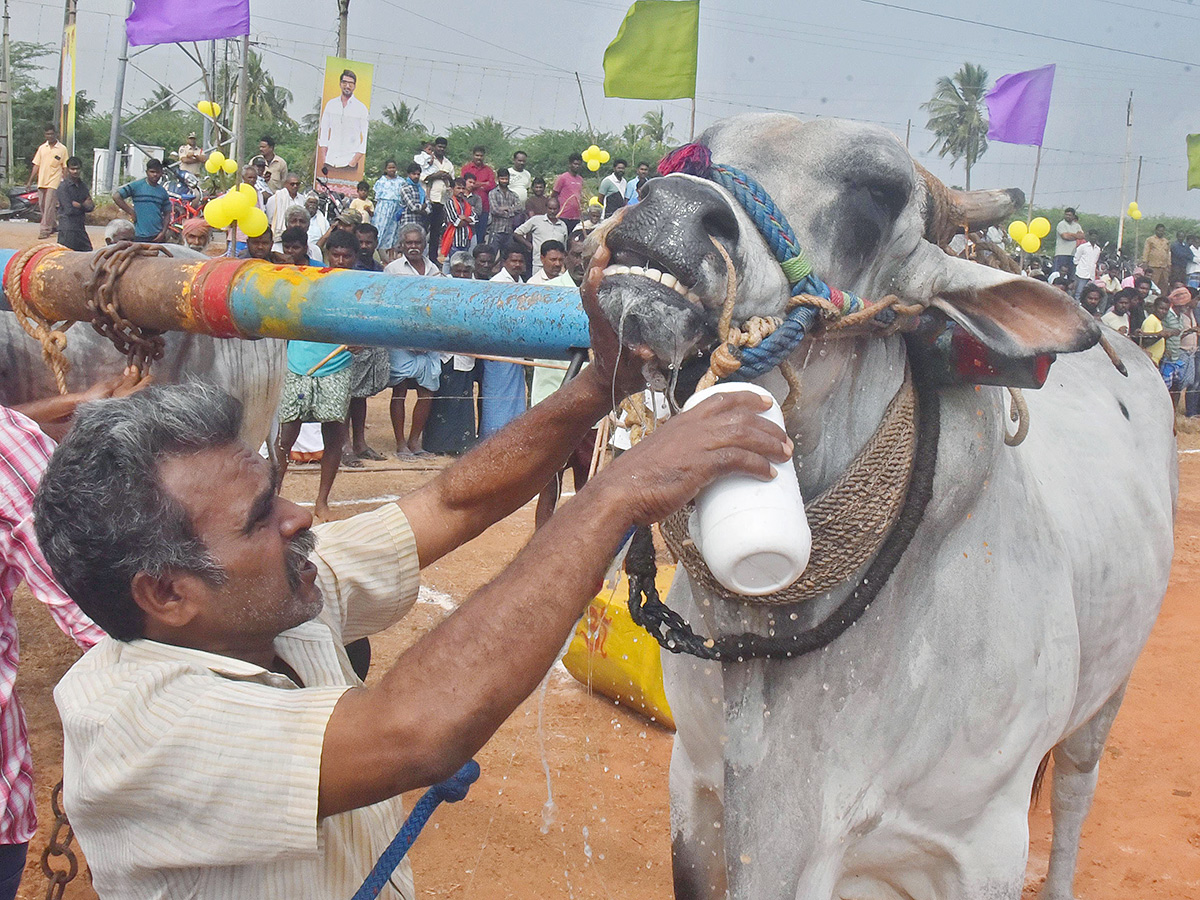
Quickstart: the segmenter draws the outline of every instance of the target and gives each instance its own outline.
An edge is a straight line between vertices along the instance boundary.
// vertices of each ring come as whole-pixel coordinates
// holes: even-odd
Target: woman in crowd
[[[379,232],[379,249],[385,253],[393,248],[396,243],[398,218],[401,207],[401,191],[403,179],[399,176],[396,160],[388,159],[384,167],[384,174],[375,183],[375,211],[373,221]]]

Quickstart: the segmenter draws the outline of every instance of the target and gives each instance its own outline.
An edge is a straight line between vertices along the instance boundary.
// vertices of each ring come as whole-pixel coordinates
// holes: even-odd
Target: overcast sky
[[[1018,1],[985,6],[940,0],[814,2],[810,0],[702,0],[696,129],[747,109],[781,110],[804,117],[833,116],[879,122],[903,137],[912,119],[911,151],[924,165],[950,182],[962,184],[963,174],[928,152],[931,140],[920,105],[930,97],[937,76],[954,72],[965,60],[982,65],[995,77],[1053,62],[1058,64],[1036,201],[1114,215],[1119,210],[1127,99],[1135,91],[1130,197],[1138,155],[1143,156],[1140,202],[1149,218],[1160,212],[1200,216],[1200,191],[1186,193],[1185,134],[1200,131],[1200,73],[1187,64],[1200,36],[1200,4],[1185,0],[1083,0],[1054,4]],[[442,0],[436,3],[352,0],[348,56],[375,64],[374,108],[403,99],[418,106],[418,118],[439,130],[487,113],[520,130],[582,125],[584,117],[574,73],[579,72],[593,126],[615,131],[659,104],[603,98],[601,57],[627,10],[626,0]],[[276,81],[295,92],[294,117],[316,108],[325,56],[335,50],[336,3],[251,0],[252,35]],[[126,0],[79,0],[79,83],[104,109],[111,107]],[[973,186],[1017,186],[1029,191],[1036,148],[994,143],[973,172]],[[59,41],[63,5],[45,0],[10,0],[14,40]],[[177,48],[154,47],[134,62],[180,89],[196,71]],[[135,105],[154,89],[151,78],[130,68],[125,103]],[[688,101],[664,103],[678,141],[687,139]]]

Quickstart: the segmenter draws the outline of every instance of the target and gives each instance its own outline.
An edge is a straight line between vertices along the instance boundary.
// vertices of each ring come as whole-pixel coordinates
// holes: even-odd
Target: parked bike
[[[197,176],[180,168],[177,162],[164,167],[164,187],[167,191],[171,205],[167,237],[171,242],[182,243],[182,224],[189,219],[203,216],[203,210],[208,198],[205,196]]]
[[[25,219],[31,222],[40,223],[42,215],[37,188],[27,188],[21,186],[7,189],[7,194],[9,205],[7,209],[0,210],[0,220]]]

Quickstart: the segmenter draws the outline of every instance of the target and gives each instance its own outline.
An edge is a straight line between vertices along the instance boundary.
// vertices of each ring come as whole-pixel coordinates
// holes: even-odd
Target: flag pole
[[[124,85],[128,60],[128,38],[127,27],[123,24],[121,28],[122,48],[118,59],[118,63],[115,94],[110,126],[110,134],[107,165],[107,191],[114,191],[117,187],[116,179],[119,168],[120,151],[118,145],[120,138],[120,124]],[[126,19],[133,13],[133,0],[128,0]]]
[[[1035,167],[1028,204],[1027,217],[1027,225],[1031,222],[1033,215],[1033,208],[1040,166],[1042,151],[1042,146],[1039,144],[1037,148]]]
[[[1132,131],[1132,111],[1133,93],[1131,89],[1127,107],[1127,118],[1126,147],[1122,169],[1122,182],[1119,217],[1118,240],[1118,254],[1123,253],[1123,241],[1125,222],[1127,187]],[[1136,256],[1137,249],[1135,246],[1134,255]]]
[[[689,133],[689,143],[694,141],[695,129],[696,102],[694,97],[691,98]]]
[[[1138,202],[1140,197],[1140,180],[1143,160],[1143,156],[1139,155],[1137,174],[1135,182],[1135,188],[1134,203]],[[1134,219],[1135,239],[1134,248],[1135,246],[1135,252],[1140,243],[1140,219]]]

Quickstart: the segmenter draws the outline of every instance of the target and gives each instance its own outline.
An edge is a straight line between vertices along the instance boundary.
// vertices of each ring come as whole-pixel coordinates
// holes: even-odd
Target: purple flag
[[[194,0],[135,0],[134,10],[126,20],[129,43],[134,46],[167,43],[209,40],[247,35],[249,31],[249,0],[206,0],[200,5]]]
[[[1037,69],[1001,76],[985,97],[989,115],[988,139],[1002,142],[1042,146],[1056,66],[1051,64]]]

